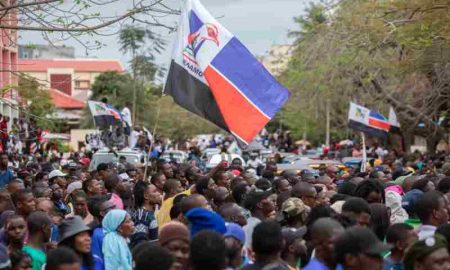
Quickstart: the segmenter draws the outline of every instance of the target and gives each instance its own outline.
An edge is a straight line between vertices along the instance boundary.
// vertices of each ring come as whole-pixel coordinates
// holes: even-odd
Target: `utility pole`
[[[133,130],[136,122],[136,65],[135,48],[133,48],[132,53],[133,57],[132,61],[133,69],[133,101],[132,118],[132,125],[131,129]]]
[[[330,146],[330,103],[329,99],[327,99],[326,104],[326,140],[325,144],[328,149]]]

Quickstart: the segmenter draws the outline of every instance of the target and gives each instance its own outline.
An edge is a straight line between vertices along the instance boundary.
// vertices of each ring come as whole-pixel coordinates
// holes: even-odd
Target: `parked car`
[[[206,166],[207,169],[211,169],[217,166],[221,161],[225,160],[229,163],[227,164],[231,164],[232,160],[236,158],[238,158],[243,162],[241,163],[245,164],[245,162],[243,158],[239,155],[235,154],[216,154],[212,156],[207,163]]]
[[[125,148],[117,152],[112,151],[107,148],[98,151],[94,154],[91,160],[89,167],[89,171],[93,171],[96,170],[97,166],[102,163],[107,163],[105,164],[114,163],[118,163],[120,157],[125,157],[127,162],[133,165],[146,165],[145,153],[127,148]]]
[[[163,159],[167,161],[168,162],[173,161],[180,164],[186,162],[188,155],[186,152],[178,150],[171,150],[169,151],[165,151],[160,157],[160,159]]]

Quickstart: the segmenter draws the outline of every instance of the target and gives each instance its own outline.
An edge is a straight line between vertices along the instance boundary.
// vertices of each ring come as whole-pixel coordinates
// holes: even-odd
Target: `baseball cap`
[[[336,258],[338,263],[343,263],[345,256],[349,254],[366,254],[372,256],[381,256],[381,253],[391,250],[391,246],[386,244],[382,243],[377,237],[370,229],[362,227],[353,227],[348,229],[336,240],[335,244],[335,248]]]
[[[296,241],[295,240],[303,238],[307,231],[307,228],[304,226],[297,229],[298,228],[291,228],[293,227],[287,228],[287,227],[282,229],[282,234],[286,244],[285,246],[288,247],[294,243]]]
[[[302,214],[305,212],[306,208],[304,204],[301,199],[292,197],[288,199],[282,204],[281,211],[286,214],[288,218],[297,216]]]
[[[51,179],[55,177],[63,177],[68,176],[59,170],[52,170],[48,176],[49,179]]]
[[[228,222],[224,225],[226,226],[226,231],[224,235],[224,237],[232,237],[240,241],[241,245],[244,245],[245,241],[245,233],[241,226],[235,223]]]

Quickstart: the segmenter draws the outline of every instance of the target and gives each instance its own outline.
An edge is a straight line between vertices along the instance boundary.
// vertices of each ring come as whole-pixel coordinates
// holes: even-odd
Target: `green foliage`
[[[52,115],[55,109],[50,95],[48,91],[41,88],[41,86],[34,78],[21,76],[19,78],[18,91],[20,96],[23,101],[27,103],[26,109],[22,112],[28,117],[33,118],[36,120],[38,126],[45,129],[49,129],[53,130],[59,125],[56,121],[51,119],[51,115]]]
[[[349,101],[354,101],[378,111],[387,116],[389,107],[393,106],[405,132],[412,134],[418,123],[426,123],[429,133],[438,134],[439,128],[434,123],[441,112],[450,109],[448,99],[442,98],[450,94],[448,81],[450,78],[444,74],[450,65],[450,5],[449,1],[405,0],[377,1],[345,0],[331,8],[320,5],[310,5],[305,16],[295,18],[300,30],[292,33],[296,38],[294,53],[287,69],[278,79],[292,91],[292,97],[280,115],[284,124],[291,128],[295,136],[300,137],[306,134],[308,140],[324,142],[326,102],[330,102],[331,128],[334,141],[348,136],[346,126]]]

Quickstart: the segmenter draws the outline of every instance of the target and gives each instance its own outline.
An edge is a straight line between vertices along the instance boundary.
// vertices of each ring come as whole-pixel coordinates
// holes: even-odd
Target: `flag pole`
[[[362,147],[363,155],[361,163],[361,172],[366,172],[367,157],[366,146],[365,140],[365,136],[364,132],[361,132],[362,143]]]
[[[159,120],[160,111],[161,105],[160,101],[162,97],[161,95],[158,100],[157,111],[157,113],[154,127],[152,136],[154,140],[150,140],[150,143],[149,148],[147,154],[146,161],[146,165],[144,171],[144,182],[148,181],[147,180],[148,169],[151,152],[152,150],[153,142],[156,138],[156,132]]]

